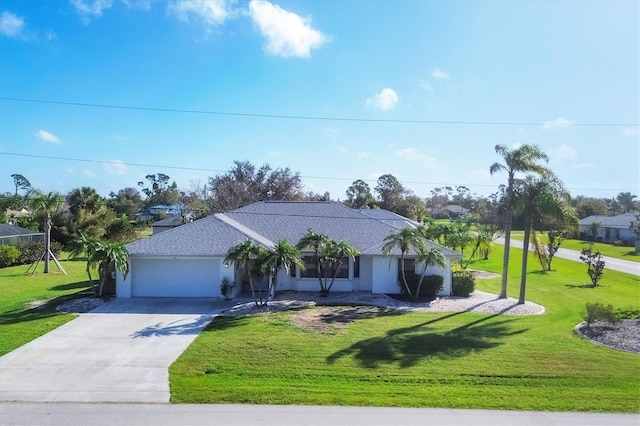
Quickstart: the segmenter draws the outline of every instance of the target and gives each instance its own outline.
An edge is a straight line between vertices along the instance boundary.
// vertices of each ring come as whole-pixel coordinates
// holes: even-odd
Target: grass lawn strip
[[[403,313],[384,310],[357,318],[343,326],[314,331],[300,325],[298,310],[261,315],[216,319],[169,369],[173,402],[249,403],[480,408],[569,411],[640,412],[640,356],[597,346],[575,334],[574,326],[581,321],[579,313],[586,301],[600,301],[639,311],[640,280],[636,277],[613,271],[606,271],[599,288],[582,287],[588,280],[582,264],[558,258],[554,263],[556,270],[545,274],[533,271],[528,274],[528,299],[545,306],[546,314],[525,317],[471,313]],[[515,249],[510,267],[509,296],[517,296],[521,251]],[[489,261],[474,261],[471,268],[497,272],[501,270],[502,249],[499,245]],[[477,280],[481,290],[499,293],[500,278]],[[340,309],[335,306],[310,309]],[[537,266],[531,258],[532,270]]]

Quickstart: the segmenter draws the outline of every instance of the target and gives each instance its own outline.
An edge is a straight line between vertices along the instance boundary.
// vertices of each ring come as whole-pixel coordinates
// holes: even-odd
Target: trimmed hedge
[[[15,246],[11,245],[0,245],[0,268],[2,268],[14,265],[16,261],[20,255],[20,251]]]
[[[463,269],[453,269],[452,274],[452,292],[453,296],[462,297],[469,297],[471,293],[475,290],[475,279],[470,271]]]
[[[443,277],[439,275],[426,275],[423,279],[418,297],[433,299],[436,299],[437,293],[443,289]],[[406,275],[407,283],[413,295],[415,296],[417,291],[420,275],[415,273],[407,272]],[[401,281],[400,283],[403,293],[406,293],[406,288],[405,290],[404,285]]]

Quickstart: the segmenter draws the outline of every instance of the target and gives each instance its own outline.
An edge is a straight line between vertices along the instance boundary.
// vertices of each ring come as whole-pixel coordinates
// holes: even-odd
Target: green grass
[[[636,253],[633,247],[616,246],[607,243],[595,242],[592,246],[592,250],[599,251],[602,255],[623,260],[638,262],[640,262],[640,253]],[[563,241],[560,248],[578,251],[581,251],[586,248],[589,248],[590,242],[576,239],[568,239]],[[512,234],[511,239],[522,241],[524,237],[523,231],[516,231]],[[543,234],[541,238],[542,242],[546,244],[548,241],[546,234]]]
[[[636,311],[640,308],[640,278],[607,270],[599,288],[582,287],[588,280],[582,264],[561,259],[554,260],[555,271],[545,274],[536,271],[539,267],[532,258],[528,282],[528,298],[545,306],[547,312],[542,315],[524,317],[462,313],[437,314],[380,312],[352,323],[345,328],[320,333],[301,329],[290,323],[295,311],[249,317],[216,319],[170,368],[171,401],[181,403],[246,403],[439,407],[622,412],[640,412],[640,356],[597,346],[575,335],[573,329],[581,320],[579,313],[587,301],[601,301]],[[517,296],[521,250],[514,249],[509,284],[509,295]],[[489,261],[475,261],[471,267],[497,272],[501,270],[502,247],[498,246]],[[501,279],[478,280],[480,289],[498,293]]]
[[[81,292],[88,290],[88,283],[85,270],[87,263],[80,261],[60,261],[68,275],[61,274],[52,262],[50,268],[51,274],[47,275],[42,274],[42,263],[34,277],[26,273],[28,265],[5,268],[0,269],[0,355],[5,354],[73,319],[75,315],[61,314],[55,311],[55,306]],[[50,301],[38,308],[29,308],[29,302]]]

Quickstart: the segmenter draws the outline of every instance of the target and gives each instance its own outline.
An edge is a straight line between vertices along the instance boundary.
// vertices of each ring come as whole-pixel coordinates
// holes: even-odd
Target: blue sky
[[[41,190],[65,192],[80,186],[93,186],[103,195],[138,183],[149,173],[166,173],[184,190],[230,168],[236,159],[299,171],[307,189],[342,199],[353,179],[365,179],[373,188],[379,175],[391,173],[416,194],[425,198],[434,187],[464,185],[480,195],[494,192],[507,176],[489,176],[489,166],[498,159],[494,145],[538,144],[550,157],[550,164],[574,195],[612,197],[625,190],[640,195],[640,65],[640,3],[635,1],[473,2],[391,1],[227,1],[77,0],[1,1],[0,10],[0,192],[14,191],[11,173],[22,174]],[[96,104],[140,109],[90,107]],[[302,116],[314,119],[278,118],[274,116]]]

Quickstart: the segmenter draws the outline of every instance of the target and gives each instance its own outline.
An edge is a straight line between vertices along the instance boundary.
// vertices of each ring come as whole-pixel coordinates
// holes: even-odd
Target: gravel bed
[[[598,344],[619,350],[631,352],[640,354],[640,320],[634,320],[626,319],[616,323],[600,322],[595,322],[588,326],[584,323],[579,324],[576,328],[578,334]]]
[[[56,307],[56,310],[63,313],[86,313],[98,307],[105,303],[104,299],[93,297],[85,297],[71,300],[67,302],[61,304]]]

